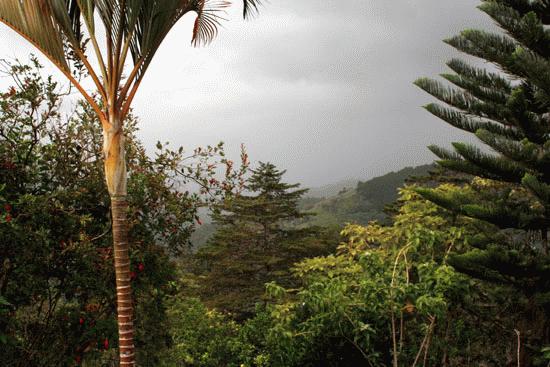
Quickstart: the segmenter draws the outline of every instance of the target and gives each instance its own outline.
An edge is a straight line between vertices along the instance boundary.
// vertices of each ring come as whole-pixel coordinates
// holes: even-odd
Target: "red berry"
[[[8,213],[7,215],[6,213],[5,219],[7,223],[11,222],[12,218],[12,216]]]
[[[75,359],[76,364],[79,365],[81,362],[81,358],[80,356],[76,356]]]
[[[7,212],[10,212],[12,210],[12,206],[9,204],[5,204],[4,207]]]
[[[106,337],[103,342],[103,345],[104,349],[108,349],[109,347],[109,341]]]
[[[130,274],[130,279],[132,280],[136,279],[137,275],[136,272],[132,271]]]
[[[139,263],[138,265],[138,269],[140,272],[144,271],[144,267],[145,268],[143,263]]]
[[[85,321],[84,318],[80,317],[82,318],[79,318],[79,324],[82,325],[83,325]]]

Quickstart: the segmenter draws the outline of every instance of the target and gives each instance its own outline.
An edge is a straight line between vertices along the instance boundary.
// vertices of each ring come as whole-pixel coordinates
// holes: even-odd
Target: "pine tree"
[[[232,313],[238,320],[251,315],[257,302],[261,300],[265,289],[265,283],[275,280],[279,283],[290,285],[289,268],[296,262],[308,256],[315,256],[326,254],[337,241],[326,232],[316,227],[297,228],[291,224],[309,214],[298,211],[298,202],[308,189],[298,189],[299,184],[290,184],[282,182],[282,177],[286,171],[280,171],[272,163],[260,163],[259,168],[251,170],[252,176],[247,180],[246,193],[228,197],[217,207],[213,215],[214,222],[219,228],[215,234],[197,254],[200,264],[199,269],[200,295],[208,306]]]
[[[454,151],[431,145],[430,150],[440,158],[438,164],[453,171],[472,175],[475,179],[459,193],[445,196],[428,189],[419,190],[423,196],[456,213],[482,220],[486,225],[472,241],[473,251],[451,257],[451,264],[461,271],[481,279],[514,286],[523,291],[530,301],[530,317],[542,311],[545,321],[550,313],[550,260],[548,244],[548,232],[550,225],[550,32],[550,2],[543,0],[485,0],[478,8],[489,15],[504,32],[496,34],[480,30],[467,30],[445,42],[466,54],[485,60],[494,66],[490,70],[471,65],[462,60],[452,59],[447,65],[454,73],[441,75],[454,87],[426,78],[415,81],[417,85],[447,105],[429,104],[426,110],[455,127],[475,135],[485,147],[462,143],[453,143]],[[547,342],[548,323],[532,320],[522,331],[524,336],[527,332],[536,343]]]

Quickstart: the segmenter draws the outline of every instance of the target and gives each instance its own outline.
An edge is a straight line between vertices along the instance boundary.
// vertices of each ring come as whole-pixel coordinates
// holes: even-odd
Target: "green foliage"
[[[0,336],[2,366],[68,366],[79,360],[95,365],[115,360],[117,340],[112,243],[110,232],[109,198],[103,179],[101,136],[94,114],[82,104],[66,123],[62,112],[64,95],[53,81],[40,75],[40,66],[34,58],[31,64],[3,64],[14,85],[0,96],[0,276]],[[171,293],[175,269],[168,255],[186,251],[189,236],[195,225],[198,207],[206,204],[202,195],[176,190],[191,179],[215,196],[238,186],[238,172],[230,168],[224,180],[212,183],[216,160],[223,165],[223,146],[202,149],[186,160],[183,150],[172,151],[162,144],[151,159],[135,136],[135,119],[130,117],[127,124],[129,181],[131,260],[134,294],[136,301],[138,359],[142,365],[153,366],[167,346],[166,320],[164,298]]]
[[[481,230],[479,234],[471,238],[472,250],[449,258],[450,263],[463,273],[498,284],[508,284],[520,291],[531,300],[526,304],[517,304],[517,315],[522,314],[525,319],[516,327],[528,347],[521,349],[518,364],[535,366],[539,349],[550,342],[547,331],[550,306],[547,295],[550,291],[548,267],[550,260],[548,234],[550,226],[549,202],[550,168],[549,162],[550,128],[548,121],[548,109],[550,105],[550,61],[548,3],[540,1],[485,0],[479,8],[493,19],[503,32],[495,33],[479,30],[466,30],[446,42],[460,51],[488,61],[501,71],[497,73],[469,65],[465,61],[454,60],[447,64],[455,73],[442,76],[454,86],[449,87],[440,82],[424,78],[418,80],[416,84],[446,105],[431,104],[426,107],[428,111],[453,126],[473,134],[485,145],[483,149],[471,144],[453,143],[454,152],[434,146],[429,148],[440,158],[439,164],[451,170],[476,176],[470,185],[465,185],[460,192],[449,194],[426,189],[418,190],[424,197],[458,214],[488,222],[488,230]]]
[[[172,343],[171,347],[162,360],[161,366],[190,366],[213,367],[225,365],[236,365],[229,362],[236,360],[239,352],[238,335],[240,326],[222,314],[208,309],[196,299],[187,299],[175,296],[171,301],[168,313],[168,317]]]
[[[405,203],[397,215],[393,226],[385,227],[374,224],[364,227],[354,225],[346,227],[342,234],[350,239],[340,246],[338,254],[306,260],[297,265],[294,271],[303,286],[297,291],[289,290],[273,285],[267,288],[276,303],[267,307],[274,324],[272,333],[277,334],[269,336],[271,359],[276,366],[313,366],[322,364],[329,366],[366,364],[371,365],[390,365],[392,358],[392,334],[386,331],[391,330],[392,320],[402,319],[408,331],[400,340],[399,357],[406,364],[411,363],[418,351],[419,341],[416,335],[434,319],[446,320],[451,304],[461,299],[461,295],[469,291],[468,281],[443,262],[446,254],[452,246],[460,247],[464,240],[463,233],[456,227],[452,227],[446,219],[437,215],[438,210],[435,205],[421,200],[410,189],[402,191],[401,196]]]
[[[502,363],[505,351],[482,347],[489,345],[491,332],[479,329],[480,318],[466,311],[490,292],[457,272],[445,262],[450,252],[467,250],[467,238],[476,232],[476,222],[453,217],[429,201],[421,200],[414,190],[409,188],[400,191],[400,207],[391,226],[381,226],[373,223],[365,227],[355,225],[346,227],[343,233],[349,240],[340,246],[337,255],[305,260],[296,266],[295,273],[302,283],[302,287],[297,291],[272,285],[268,288],[275,302],[267,307],[272,320],[271,333],[266,336],[266,347],[274,366],[304,366],[391,365],[395,356],[398,365],[412,365],[415,359],[426,357],[430,364],[460,365],[467,358],[478,363]],[[456,191],[458,187],[444,184],[436,189],[440,193]],[[495,318],[483,314],[484,323]],[[471,342],[479,346],[472,351]]]
[[[284,171],[277,170],[273,164],[261,163],[252,173],[245,183],[246,193],[226,197],[222,204],[216,207],[213,215],[214,223],[218,228],[216,233],[197,253],[198,295],[210,307],[229,312],[239,319],[245,318],[253,314],[257,302],[261,301],[265,283],[276,279],[285,284],[291,281],[289,270],[293,263],[306,257],[328,253],[336,237],[329,231],[311,227],[297,229],[292,226],[292,222],[306,216],[298,210],[297,203],[306,190],[297,189],[297,184],[291,185],[281,181]]]
[[[474,365],[504,365],[511,357],[516,334],[511,331],[516,318],[503,319],[498,316],[500,309],[510,307],[510,299],[517,294],[484,286],[455,271],[446,261],[450,253],[467,251],[469,237],[477,232],[479,222],[454,216],[431,202],[421,198],[412,187],[400,190],[399,205],[392,225],[384,226],[374,223],[367,226],[349,225],[341,232],[347,239],[334,254],[306,259],[296,264],[292,271],[297,283],[289,288],[270,281],[266,286],[267,304],[257,307],[255,316],[240,325],[221,320],[222,316],[192,301],[192,306],[174,305],[178,320],[199,320],[180,324],[170,332],[180,339],[190,359],[189,366],[202,365],[198,356],[206,354],[224,359],[224,366],[353,366],[357,365],[384,366],[393,365],[395,356],[397,365],[413,365],[415,361],[429,365],[462,366],[468,361]],[[439,194],[460,192],[460,186],[446,184],[435,189]],[[225,341],[223,345],[218,344],[218,336],[200,330],[219,330]],[[470,312],[480,302],[485,302],[485,308]],[[503,335],[494,335],[495,328],[503,328]],[[195,321],[201,325],[186,330],[184,325],[194,325]],[[201,345],[196,345],[199,335],[204,335]]]

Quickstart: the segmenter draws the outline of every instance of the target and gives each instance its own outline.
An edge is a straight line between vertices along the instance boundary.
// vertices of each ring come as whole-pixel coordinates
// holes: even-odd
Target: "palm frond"
[[[200,0],[197,5],[198,9],[194,10],[197,12],[197,17],[194,24],[192,42],[194,46],[198,46],[200,44],[207,44],[214,39],[218,32],[218,26],[220,25],[220,21],[225,19],[219,14],[231,4],[227,1],[214,1]]]
[[[59,29],[59,25],[55,22],[50,1],[42,0],[2,0],[0,3],[0,21],[7,25],[24,37],[42,52],[63,71],[70,72],[68,64],[65,55],[61,33]]]
[[[80,11],[80,14],[85,23],[88,30],[92,35],[95,35],[95,22],[94,18],[95,6],[95,0],[64,0],[69,1],[76,2]]]
[[[193,31],[192,43],[196,45],[209,43],[217,34],[218,27],[223,17],[219,14],[231,3],[223,0],[165,0],[161,2],[154,1],[146,2],[139,0],[127,0],[125,12],[126,18],[125,36],[135,65],[122,90],[121,95],[125,101],[121,100],[125,105],[122,111],[127,111],[132,98],[145,72],[149,66],[156,52],[164,39],[175,24],[187,13],[194,11],[197,15]]]
[[[243,0],[243,16],[245,19],[248,18],[253,15],[258,13],[261,2],[260,0]]]
[[[79,36],[73,32],[81,30],[73,21],[79,18],[79,13],[70,0],[0,0],[0,21],[14,30],[28,41],[52,61],[80,92],[101,118],[102,112],[97,103],[75,78],[71,71],[66,50],[67,40],[74,48],[79,49]],[[61,15],[63,5],[67,16]],[[98,85],[100,93],[102,85]],[[81,58],[82,54],[76,56]]]

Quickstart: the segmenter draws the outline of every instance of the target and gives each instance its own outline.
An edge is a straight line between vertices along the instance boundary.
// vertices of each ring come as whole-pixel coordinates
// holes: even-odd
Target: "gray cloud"
[[[142,120],[141,136],[151,148],[158,139],[189,148],[224,140],[231,152],[236,153],[241,142],[245,143],[253,160],[271,161],[288,171],[287,180],[319,185],[350,177],[364,179],[409,165],[426,163],[434,159],[425,146],[432,143],[445,145],[454,140],[462,140],[467,137],[419,108],[431,98],[413,86],[412,82],[419,76],[435,76],[445,70],[445,61],[459,54],[441,41],[465,28],[486,28],[491,26],[490,20],[475,8],[480,0],[272,0],[263,6],[260,16],[249,22],[240,21],[238,7],[234,7],[227,15],[229,19],[212,45],[197,49],[189,48],[191,17],[178,24],[159,52],[133,105]],[[2,30],[0,36],[7,40],[0,52],[23,53],[26,49],[17,49],[22,41]]]

